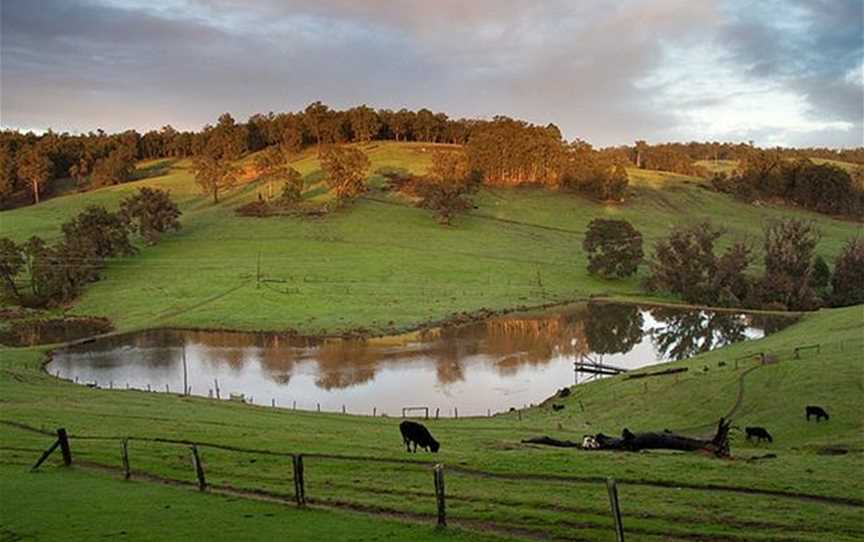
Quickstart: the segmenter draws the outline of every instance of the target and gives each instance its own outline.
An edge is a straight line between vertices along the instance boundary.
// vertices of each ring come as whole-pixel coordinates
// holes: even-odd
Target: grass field
[[[793,215],[815,220],[824,236],[817,250],[831,262],[846,239],[860,230],[860,226],[816,214],[782,208],[749,206],[705,189],[700,179],[640,170],[631,171],[632,193],[625,205],[605,206],[575,196],[537,190],[484,190],[477,196],[477,209],[448,228],[441,227],[426,213],[376,190],[352,206],[323,219],[280,217],[265,219],[236,216],[234,207],[253,198],[262,187],[256,182],[239,187],[217,206],[199,194],[185,163],[176,163],[168,175],[79,195],[55,198],[38,206],[2,213],[0,223],[3,233],[21,241],[32,235],[57,236],[60,224],[91,203],[115,206],[121,198],[143,185],[169,189],[183,211],[183,229],[133,257],[112,260],[99,282],[89,287],[73,308],[74,313],[107,316],[121,329],[169,325],[247,329],[296,329],[306,333],[335,332],[361,327],[375,332],[407,328],[447,317],[459,311],[494,310],[595,296],[643,296],[638,277],[623,281],[604,281],[587,275],[581,241],[588,222],[598,216],[627,218],[644,234],[648,250],[675,222],[712,219],[730,229],[728,238],[747,237],[759,248],[763,221]],[[366,146],[374,171],[387,167],[423,171],[429,160],[428,145],[375,144]],[[311,153],[294,164],[307,178],[307,198],[323,198],[317,161]],[[256,284],[259,262],[262,276],[281,282]],[[372,185],[380,184],[381,178],[373,175]]]
[[[187,446],[152,441],[157,438],[307,454],[307,493],[313,504],[431,523],[434,509],[430,460],[446,464],[449,514],[472,532],[446,535],[458,540],[491,526],[516,538],[614,540],[603,478],[618,478],[628,540],[860,540],[864,535],[864,402],[864,306],[808,313],[799,323],[762,340],[738,344],[677,363],[691,369],[682,376],[626,380],[621,376],[577,387],[557,414],[546,406],[485,418],[429,421],[430,428],[443,445],[439,455],[405,455],[394,419],[298,412],[146,392],[94,390],[54,379],[40,370],[47,348],[0,349],[1,533],[41,535],[75,511],[94,514],[91,524],[75,523],[78,539],[116,534],[109,518],[120,499],[135,499],[143,521],[178,527],[158,539],[185,538],[181,518],[196,517],[210,537],[236,532],[249,513],[261,522],[260,539],[278,531],[300,537],[345,539],[438,538],[432,530],[332,511],[298,512],[275,504],[193,494],[187,489],[118,480],[120,438],[129,437],[132,469],[162,478],[192,482],[193,475]],[[675,221],[714,218],[736,235],[759,239],[763,219],[793,215],[813,218],[824,234],[818,250],[830,260],[859,226],[813,214],[781,208],[747,206],[704,189],[699,179],[641,171],[632,172],[632,195],[624,206],[606,207],[572,196],[529,190],[484,190],[477,198],[478,209],[444,229],[425,213],[377,191],[349,208],[321,220],[280,217],[261,219],[237,217],[232,208],[255,197],[257,184],[240,187],[217,207],[199,195],[181,162],[168,175],[82,195],[60,197],[36,206],[0,214],[3,233],[21,240],[34,233],[46,235],[88,203],[114,204],[141,183],[169,188],[183,209],[183,230],[132,258],[110,262],[101,281],[89,287],[72,312],[108,316],[123,330],[159,325],[336,332],[361,327],[375,332],[416,326],[461,311],[508,308],[597,295],[645,300],[637,279],[611,283],[588,277],[580,246],[585,225],[595,216],[622,216],[642,230],[649,245]],[[711,434],[718,417],[731,414],[737,426],[766,425],[775,437],[773,445],[747,444],[736,431],[732,460],[722,461],[694,454],[585,452],[522,444],[522,438],[545,435],[578,441],[584,433],[672,429],[696,435]],[[291,499],[291,462],[284,457],[201,446],[210,483],[243,491],[260,490]],[[77,467],[63,471],[53,458],[43,475],[22,472],[52,440],[39,432],[61,426],[70,430]],[[428,157],[421,146],[381,144],[366,149],[376,167],[422,170]],[[314,157],[306,156],[296,164],[307,177],[307,198],[323,198]],[[803,407],[819,403],[832,413],[829,423],[805,422]],[[53,490],[60,505],[48,514],[34,504]],[[820,343],[822,352],[793,357],[795,346]],[[778,357],[779,363],[761,366],[750,356],[759,351]],[[255,284],[259,252],[263,275],[288,282]],[[130,539],[148,539],[142,527],[129,523]],[[94,464],[115,468],[113,476],[89,471]],[[157,500],[173,506],[170,511],[145,508]],[[408,463],[369,462],[359,458],[413,460]],[[847,452],[824,456],[826,446]]]

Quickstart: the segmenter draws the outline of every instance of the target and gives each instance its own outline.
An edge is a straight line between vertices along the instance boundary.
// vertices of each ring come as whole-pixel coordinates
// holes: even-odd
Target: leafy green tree
[[[12,296],[16,299],[20,299],[21,296],[16,283],[16,278],[24,267],[24,259],[19,246],[12,240],[4,237],[0,239],[0,276],[2,291],[8,295]]]
[[[179,218],[181,213],[176,204],[172,201],[168,192],[163,190],[146,187],[142,187],[136,194],[128,197],[121,201],[120,210],[121,216],[135,229],[148,245],[155,245],[159,240],[162,234],[169,230],[180,230]]]
[[[714,243],[725,233],[723,229],[715,227],[708,222],[695,225],[678,225],[673,228],[669,236],[656,242],[654,255],[650,263],[651,274],[644,283],[648,288],[654,290],[658,289],[680,294],[690,302],[732,307],[757,306],[759,301],[755,298],[754,279],[746,273],[753,261],[752,248],[749,243],[739,240],[734,241],[719,258],[714,252]]]
[[[212,196],[214,205],[219,203],[219,193],[232,187],[237,182],[238,170],[230,161],[221,159],[215,159],[208,156],[198,156],[193,161],[193,170],[196,181],[204,195]]]
[[[431,165],[429,169],[429,175],[438,181],[442,181],[465,184],[466,180],[469,178],[470,168],[468,157],[462,150],[457,151],[438,151],[433,153],[431,159]]]
[[[371,141],[381,128],[381,122],[377,113],[365,105],[354,108],[348,111],[348,117],[355,141],[360,142],[366,142]]]
[[[813,262],[813,269],[810,280],[811,287],[818,291],[824,291],[829,286],[831,279],[831,273],[830,268],[825,260],[821,255],[817,255]]]
[[[328,117],[332,116],[332,112],[329,107],[323,104],[319,100],[308,105],[303,113],[303,123],[312,135],[315,140],[318,150],[318,155],[321,156],[322,148],[322,143],[326,124]]]
[[[594,219],[589,224],[583,244],[583,248],[588,255],[588,273],[599,275],[605,278],[616,278],[625,277],[635,274],[644,256],[642,234],[628,222],[624,220]]]
[[[842,306],[864,304],[864,238],[859,237],[848,240],[842,251],[836,258],[834,268],[834,274],[832,278],[832,303],[836,306]]]
[[[74,218],[68,221],[61,226],[64,236],[64,242],[67,246],[79,248],[91,259],[101,259],[121,255],[133,255],[136,251],[129,239],[128,223],[120,213],[113,213],[100,206],[92,205],[86,208]]]
[[[359,195],[366,190],[365,181],[370,162],[367,156],[360,150],[350,147],[331,146],[324,150],[321,161],[327,184],[334,191],[339,202],[343,202]]]
[[[15,159],[15,154],[12,149],[10,144],[0,142],[0,204],[8,198],[16,191],[17,179]]]
[[[119,147],[114,150],[106,157],[96,161],[92,169],[91,180],[93,186],[98,187],[114,185],[125,182],[131,179],[135,169],[135,158],[128,147]]]
[[[303,181],[301,173],[293,168],[289,168],[281,177],[283,180],[283,185],[281,193],[277,201],[277,205],[281,207],[291,207],[302,199]]]
[[[820,233],[812,222],[794,219],[768,221],[764,229],[764,256],[765,272],[761,284],[761,295],[765,303],[779,303],[791,310],[806,310],[814,308],[817,304],[817,296],[811,284],[814,250],[820,238]]]
[[[17,173],[19,177],[31,185],[34,198],[34,203],[38,204],[40,200],[40,194],[44,189],[45,185],[52,178],[53,164],[49,157],[43,153],[34,145],[32,145],[24,150],[17,158]]]

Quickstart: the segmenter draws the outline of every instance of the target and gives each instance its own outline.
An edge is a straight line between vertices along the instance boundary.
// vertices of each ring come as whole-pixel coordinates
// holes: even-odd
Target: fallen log
[[[523,443],[539,444],[560,447],[577,447],[585,449],[634,451],[661,449],[709,453],[717,457],[729,457],[729,430],[732,423],[720,418],[717,429],[713,438],[709,440],[699,439],[676,434],[668,431],[658,432],[633,433],[626,428],[622,432],[622,437],[611,437],[601,433],[586,437],[581,444],[571,441],[554,439],[547,436],[522,440]]]

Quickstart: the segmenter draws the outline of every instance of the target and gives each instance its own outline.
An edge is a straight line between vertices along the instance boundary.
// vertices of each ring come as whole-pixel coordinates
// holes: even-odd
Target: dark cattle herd
[[[418,447],[436,454],[440,448],[439,442],[433,438],[428,429],[423,424],[406,420],[401,422],[399,427],[402,438],[408,452],[416,452]],[[766,428],[758,426],[749,426],[744,428],[744,432],[748,441],[755,441],[759,443],[766,441],[773,444],[773,438]],[[807,422],[815,415],[817,423],[822,419],[829,420],[829,415],[825,409],[819,406],[808,405],[805,409]],[[566,405],[552,404],[552,411],[562,411]],[[625,437],[630,432],[625,428]],[[510,408],[511,413],[516,409]],[[583,448],[590,447],[583,444]],[[562,395],[559,389],[558,396]],[[668,428],[664,432],[669,433]]]

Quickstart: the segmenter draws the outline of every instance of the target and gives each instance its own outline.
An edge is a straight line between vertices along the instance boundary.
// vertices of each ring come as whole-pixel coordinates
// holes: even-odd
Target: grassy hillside
[[[696,536],[726,540],[857,540],[862,536],[864,450],[862,416],[862,307],[809,314],[802,322],[762,340],[739,344],[678,363],[691,369],[682,376],[627,380],[617,377],[575,388],[563,411],[555,414],[547,405],[488,418],[429,421],[430,428],[443,445],[440,454],[408,456],[401,446],[396,419],[289,411],[144,392],[93,390],[54,379],[38,370],[44,353],[39,349],[4,350],[0,389],[4,402],[0,420],[48,429],[65,425],[72,433],[75,459],[119,468],[119,439],[123,437],[176,439],[275,451],[307,453],[307,492],[314,504],[367,509],[386,514],[408,514],[430,522],[435,509],[428,463],[372,463],[313,455],[320,454],[443,462],[448,468],[449,511],[472,527],[488,521],[517,533],[611,540],[603,477],[614,476],[620,481],[627,528],[635,540],[677,540]],[[672,429],[695,435],[710,434],[718,417],[732,413],[736,426],[763,425],[775,436],[774,444],[749,444],[736,432],[731,462],[691,454],[582,452],[519,443],[523,438],[546,435],[578,441],[584,433]],[[242,489],[266,490],[291,500],[290,460],[258,454],[240,454],[205,446],[202,452],[211,483]],[[186,446],[135,440],[129,445],[134,470],[188,482],[194,480]],[[4,462],[32,462],[51,437],[0,424]],[[805,422],[803,406],[810,403],[825,406],[833,416],[828,423]],[[760,350],[777,357],[779,363],[762,366],[755,359],[733,360]],[[822,353],[807,352],[795,360],[793,347],[819,342]],[[846,451],[844,455],[820,455],[828,446]],[[101,436],[110,440],[80,440],[84,436]],[[491,473],[478,477],[466,468]],[[736,403],[743,376],[743,395]],[[757,460],[768,452],[775,457]]]
[[[121,329],[166,325],[252,329],[293,328],[305,332],[332,332],[361,327],[377,331],[414,326],[458,312],[541,304],[595,295],[640,297],[639,277],[624,281],[604,281],[588,276],[581,248],[583,232],[592,218],[601,216],[626,218],[642,231],[648,248],[676,222],[712,219],[725,225],[733,236],[744,236],[759,244],[763,220],[793,215],[815,220],[824,234],[818,250],[831,261],[846,238],[856,233],[856,225],[797,210],[749,206],[705,189],[702,179],[631,169],[632,193],[625,205],[607,207],[576,196],[538,190],[483,189],[476,199],[478,209],[444,229],[425,212],[377,190],[350,207],[322,219],[275,217],[264,219],[237,216],[233,210],[265,188],[255,181],[238,187],[217,206],[199,194],[185,162],[179,162],[167,175],[83,194],[55,198],[39,205],[0,214],[3,233],[21,241],[31,235],[56,236],[61,223],[91,203],[116,206],[121,198],[143,185],[169,189],[183,211],[181,232],[166,236],[159,246],[145,248],[135,257],[112,260],[99,283],[89,286],[74,308],[74,313],[107,316]],[[364,147],[372,162],[372,171],[391,168],[421,172],[428,166],[430,145],[376,143]],[[307,199],[326,198],[319,165],[312,151],[294,164],[305,175]],[[276,282],[255,283],[260,261],[261,275]],[[381,185],[382,177],[372,174],[371,185]]]
[[[400,526],[334,512],[296,513],[267,503],[239,501],[136,482],[125,484],[92,471],[97,466],[118,477],[120,438],[129,437],[132,466],[139,481],[146,475],[189,483],[193,478],[187,446],[153,439],[206,443],[201,448],[210,483],[239,491],[266,490],[273,498],[291,500],[291,461],[282,456],[227,451],[224,446],[306,453],[307,493],[313,505],[431,523],[435,510],[429,461],[443,462],[447,469],[448,508],[456,524],[478,532],[491,526],[516,538],[613,540],[604,477],[618,478],[628,540],[860,540],[864,534],[864,422],[862,418],[864,306],[808,313],[799,323],[759,341],[740,343],[675,364],[689,367],[684,375],[628,380],[619,376],[576,388],[558,413],[547,405],[488,418],[429,421],[430,428],[443,445],[438,455],[404,453],[395,419],[291,411],[155,393],[90,389],[54,379],[41,370],[48,347],[0,349],[0,504],[3,536],[43,535],[72,512],[85,509],[94,519],[88,524],[73,522],[71,533],[82,539],[117,534],[110,520],[120,499],[131,499],[144,521],[177,529],[154,530],[156,539],[185,538],[181,517],[195,517],[205,537],[227,537],[250,514],[256,518],[254,535],[266,540],[275,532],[312,538],[436,538],[429,529]],[[858,226],[819,215],[783,208],[748,206],[705,189],[703,180],[648,171],[631,171],[632,195],[623,206],[604,206],[573,196],[534,190],[482,190],[475,211],[443,229],[427,214],[380,190],[325,219],[237,217],[232,210],[263,188],[254,182],[237,188],[218,206],[199,195],[185,163],[179,161],[166,175],[89,193],[59,197],[35,206],[0,214],[2,232],[21,240],[33,234],[56,235],[59,224],[90,203],[112,206],[142,184],[170,189],[183,210],[183,230],[132,258],[112,260],[99,282],[88,287],[72,312],[109,316],[121,330],[164,325],[333,332],[360,327],[377,331],[415,326],[465,310],[503,309],[595,295],[646,299],[636,279],[609,283],[586,275],[581,236],[592,217],[625,217],[644,233],[648,247],[676,221],[712,218],[735,234],[760,241],[762,220],[794,215],[814,219],[824,234],[818,250],[830,261]],[[738,426],[765,425],[775,437],[773,445],[747,443],[736,430],[732,460],[723,461],[694,454],[585,452],[523,444],[521,439],[543,435],[578,441],[586,433],[672,429],[694,435],[710,435],[718,418],[729,414]],[[52,459],[45,474],[21,473],[52,440],[37,431],[68,427],[78,468],[62,472]],[[377,144],[364,147],[376,168],[425,169],[429,157],[421,145]],[[294,165],[305,174],[307,199],[325,198],[317,159],[308,153]],[[828,423],[805,422],[803,408],[809,403],[826,407],[832,416]],[[34,507],[53,487],[56,511]],[[821,352],[793,356],[795,346],[821,344]],[[751,356],[761,351],[778,360],[763,367]],[[148,538],[141,525],[129,525],[130,538]],[[259,257],[263,276],[281,281],[255,284]],[[144,506],[155,501],[172,506],[155,511]],[[368,462],[361,457],[410,462]]]

